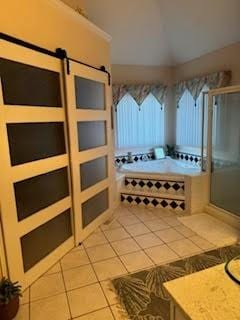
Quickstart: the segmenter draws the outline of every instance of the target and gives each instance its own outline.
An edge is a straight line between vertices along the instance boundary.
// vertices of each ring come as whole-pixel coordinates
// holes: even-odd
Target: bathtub
[[[129,173],[152,174],[157,174],[172,175],[170,174],[179,175],[197,175],[201,174],[201,170],[200,167],[195,164],[188,163],[183,161],[173,159],[169,157],[160,160],[142,161],[131,163],[123,164],[119,170],[119,171],[123,173]]]

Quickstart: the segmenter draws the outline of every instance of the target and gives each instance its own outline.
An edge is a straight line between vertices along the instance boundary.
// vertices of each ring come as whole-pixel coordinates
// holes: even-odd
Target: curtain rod
[[[10,42],[41,53],[63,60],[66,59],[67,61],[67,71],[69,75],[70,73],[70,66],[69,61],[72,61],[96,70],[106,73],[108,76],[108,85],[112,84],[111,83],[111,77],[110,73],[106,70],[105,66],[97,67],[91,65],[86,63],[79,60],[74,59],[70,57],[68,57],[67,52],[66,50],[61,48],[57,48],[55,52],[47,49],[25,41],[20,39],[1,32],[0,35],[0,39]]]

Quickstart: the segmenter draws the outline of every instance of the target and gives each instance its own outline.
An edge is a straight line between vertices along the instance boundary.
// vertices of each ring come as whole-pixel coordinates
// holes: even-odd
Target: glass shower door
[[[213,89],[210,96],[210,112],[211,110],[210,123],[210,149],[211,161],[210,184],[210,201],[213,205],[240,216],[240,87],[233,87],[231,88],[226,88],[225,93],[217,90],[215,91],[220,93],[216,94]]]

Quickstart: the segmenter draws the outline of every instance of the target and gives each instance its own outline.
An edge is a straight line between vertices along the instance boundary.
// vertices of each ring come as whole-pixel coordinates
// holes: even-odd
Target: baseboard
[[[240,230],[240,217],[237,216],[229,212],[219,208],[212,205],[209,205],[205,207],[205,212],[209,214],[231,226],[235,228]]]

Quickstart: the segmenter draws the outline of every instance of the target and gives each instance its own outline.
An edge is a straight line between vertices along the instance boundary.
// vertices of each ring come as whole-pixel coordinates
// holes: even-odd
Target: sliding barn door
[[[30,284],[73,247],[74,243],[72,228],[72,220],[68,150],[66,134],[66,124],[61,79],[61,60],[1,40],[0,48],[0,74],[1,78],[0,101],[0,194],[1,218],[9,277],[14,281],[19,280],[24,288]]]
[[[104,221],[111,211],[112,205],[112,199],[110,187],[112,172],[111,115],[111,88],[108,84],[108,75],[102,72],[74,62],[70,62],[70,74],[66,75],[68,121],[70,144],[70,157],[72,174],[73,192],[73,198],[75,217],[75,224],[76,244],[81,242],[85,238]]]

